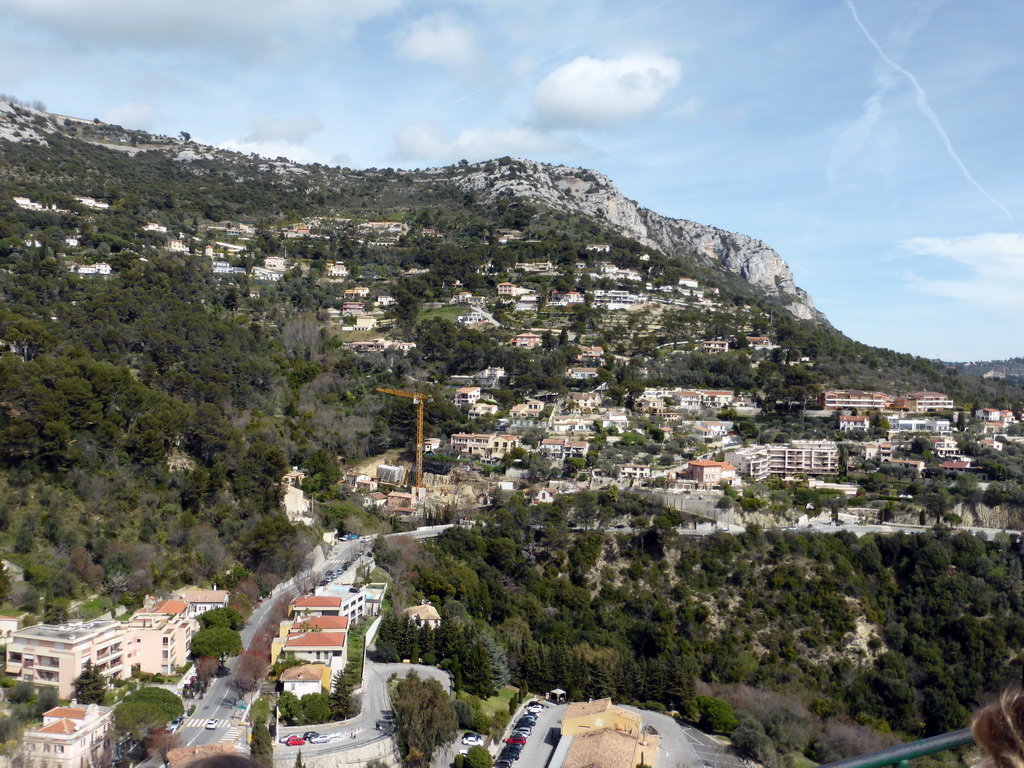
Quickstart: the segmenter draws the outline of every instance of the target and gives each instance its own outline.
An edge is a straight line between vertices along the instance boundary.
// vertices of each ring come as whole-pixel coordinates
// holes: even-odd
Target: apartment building
[[[504,457],[511,450],[519,445],[519,439],[513,436],[504,434],[481,434],[457,433],[450,436],[451,447],[455,451],[488,461]]]
[[[120,622],[111,620],[95,620],[90,622],[62,625],[42,624],[24,628],[13,633],[7,647],[6,675],[17,680],[57,688],[59,698],[70,699],[73,693],[73,683],[89,662],[109,679],[124,679],[129,677],[131,668],[125,657],[125,628]]]
[[[725,454],[726,461],[735,467],[737,471],[755,481],[762,481],[770,476],[770,461],[766,445],[755,445],[730,451]]]
[[[131,617],[125,629],[125,651],[127,668],[138,667],[142,672],[154,674],[172,674],[176,667],[186,666],[189,662],[189,656],[193,622],[184,615],[170,615],[155,612],[151,613],[137,613]]]
[[[42,727],[26,730],[22,737],[26,768],[87,768],[110,764],[111,732],[113,708],[93,704],[86,707],[56,707],[44,713]]]
[[[952,400],[947,394],[929,391],[912,392],[895,400],[894,407],[914,411],[949,410],[955,408]]]
[[[837,473],[839,452],[837,444],[830,441],[798,440],[787,444],[769,445],[756,445],[727,452],[726,460],[744,474],[756,481],[765,479],[770,476],[803,475],[828,475]]]
[[[315,617],[345,617],[351,625],[357,622],[366,612],[366,590],[346,585],[332,584],[318,589],[315,595],[298,598],[293,602],[293,614],[297,622]],[[324,629],[314,626],[315,631]]]
[[[798,440],[782,445],[768,445],[770,473],[774,475],[804,474],[819,475],[837,474],[839,451],[836,443],[829,441]]]
[[[820,399],[821,409],[830,410],[845,408],[870,409],[887,409],[892,407],[894,400],[891,396],[881,392],[854,390],[829,390],[823,392]]]

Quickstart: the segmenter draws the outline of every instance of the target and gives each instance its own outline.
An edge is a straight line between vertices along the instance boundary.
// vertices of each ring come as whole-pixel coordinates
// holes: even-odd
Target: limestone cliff
[[[690,253],[719,264],[768,294],[783,299],[792,313],[799,318],[824,321],[824,316],[814,308],[810,295],[796,286],[790,268],[777,252],[763,242],[744,235],[731,233],[695,222],[664,217],[624,197],[607,177],[584,169],[547,165],[531,161],[506,159],[495,163],[485,163],[459,169],[453,180],[462,189],[479,193],[492,200],[504,197],[517,197],[538,201],[558,210],[577,213],[600,220],[621,233],[649,247],[658,249],[669,255]]]

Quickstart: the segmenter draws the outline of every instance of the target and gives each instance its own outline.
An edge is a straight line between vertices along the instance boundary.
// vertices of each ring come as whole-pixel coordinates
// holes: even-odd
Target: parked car
[[[517,728],[513,731],[513,735],[520,735],[525,737],[529,737],[532,733],[532,728],[528,727],[520,727],[522,728]]]
[[[316,734],[318,735],[306,740],[312,744],[317,744],[328,743],[334,740],[334,736],[331,734]]]
[[[306,740],[301,736],[295,734],[288,737],[281,742],[283,744],[286,746],[301,746],[305,744]]]
[[[311,741],[320,735],[317,731],[308,731],[302,734],[302,738],[307,741]]]
[[[467,733],[462,737],[461,744],[468,746],[484,746],[484,740],[482,736],[474,733]]]
[[[184,715],[177,718],[171,722],[168,726],[171,732],[176,732],[183,725],[184,721]]]
[[[525,736],[512,735],[506,742],[508,744],[521,744],[525,745],[527,740]]]
[[[547,707],[538,701],[534,701],[527,705],[526,710],[528,713],[536,715],[543,711]]]
[[[219,727],[220,723],[218,719],[209,719],[205,725],[205,729],[210,730],[215,729]]]

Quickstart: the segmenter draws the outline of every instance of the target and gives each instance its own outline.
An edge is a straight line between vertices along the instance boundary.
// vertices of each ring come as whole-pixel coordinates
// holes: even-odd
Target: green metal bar
[[[966,728],[921,740],[900,745],[876,752],[849,758],[820,766],[820,768],[883,768],[894,766],[906,767],[907,761],[973,743],[974,741],[970,728]]]

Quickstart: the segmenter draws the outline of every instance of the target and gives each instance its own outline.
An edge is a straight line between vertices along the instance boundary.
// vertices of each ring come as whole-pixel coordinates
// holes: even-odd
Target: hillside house
[[[512,338],[509,343],[520,348],[532,349],[541,345],[542,341],[542,337],[534,333],[526,332],[518,335]]]
[[[713,487],[722,482],[731,482],[736,479],[736,468],[728,462],[720,462],[708,460],[693,460],[688,463],[683,476],[698,485],[704,487]]]
[[[478,418],[495,415],[499,412],[499,407],[496,403],[486,402],[477,402],[468,409],[468,415],[473,418]]]
[[[843,432],[866,431],[870,428],[870,420],[868,416],[853,416],[841,415],[839,418],[838,428]]]
[[[511,450],[519,445],[519,440],[515,436],[500,434],[481,434],[458,433],[450,435],[450,443],[453,451],[486,461],[492,461],[502,458]]]
[[[729,351],[729,343],[725,340],[705,340],[700,342],[700,347],[703,352],[710,355],[719,354]]]
[[[279,675],[283,692],[289,692],[300,698],[304,695],[329,692],[330,682],[330,668],[322,664],[306,664],[286,669]]]
[[[459,407],[466,409],[477,403],[481,397],[481,387],[463,387],[456,390],[454,398],[454,404]]]

